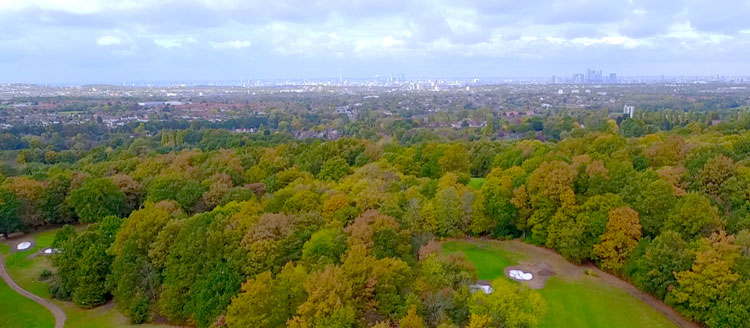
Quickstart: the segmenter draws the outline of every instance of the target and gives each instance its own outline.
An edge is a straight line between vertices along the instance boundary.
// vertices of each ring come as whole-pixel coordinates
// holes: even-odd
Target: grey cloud
[[[750,35],[738,32],[750,28],[748,1],[650,0],[526,0],[472,0],[460,1],[438,0],[330,0],[225,1],[221,6],[208,1],[147,1],[148,5],[118,10],[105,9],[89,15],[30,7],[20,12],[0,11],[0,70],[7,73],[4,79],[18,80],[25,78],[45,80],[74,75],[78,78],[89,79],[183,78],[290,77],[319,77],[344,66],[352,74],[367,76],[398,70],[408,74],[469,75],[490,72],[536,75],[566,71],[592,65],[635,73],[652,71],[661,66],[666,70],[702,71],[710,69],[749,69],[742,56],[750,50]],[[688,21],[699,37],[666,36],[674,26]],[[253,47],[234,49],[212,47],[212,43],[236,41],[250,41]],[[116,37],[123,42],[105,47],[97,46],[96,39],[104,36]],[[171,40],[181,47],[161,48],[154,40]],[[359,41],[367,41],[371,48],[356,49]],[[627,37],[628,44],[604,39]],[[720,39],[709,42],[707,35],[722,35]],[[593,40],[588,44],[575,43],[575,39]],[[383,45],[385,38],[395,39],[392,45]]]

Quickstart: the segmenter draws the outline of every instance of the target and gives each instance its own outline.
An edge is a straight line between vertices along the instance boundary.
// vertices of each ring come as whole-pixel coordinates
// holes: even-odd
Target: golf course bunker
[[[512,279],[522,281],[527,281],[532,279],[533,277],[532,273],[527,273],[520,270],[509,270],[509,272],[508,276]]]
[[[28,241],[25,241],[18,243],[16,247],[17,250],[25,250],[31,247],[32,243]]]
[[[550,264],[545,262],[538,262],[540,263],[528,264],[524,264],[516,266],[510,266],[503,269],[506,276],[513,280],[527,284],[530,288],[537,289],[543,288],[547,279],[555,274],[555,272],[551,270]]]

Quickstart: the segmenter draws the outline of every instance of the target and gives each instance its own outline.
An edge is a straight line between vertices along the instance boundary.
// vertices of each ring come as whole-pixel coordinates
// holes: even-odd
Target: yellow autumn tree
[[[594,246],[595,253],[599,258],[603,268],[613,271],[619,271],[624,265],[627,258],[630,254],[637,246],[642,233],[642,229],[637,212],[629,207],[621,207],[610,210],[608,214],[608,220],[605,233],[601,237],[602,242]]]

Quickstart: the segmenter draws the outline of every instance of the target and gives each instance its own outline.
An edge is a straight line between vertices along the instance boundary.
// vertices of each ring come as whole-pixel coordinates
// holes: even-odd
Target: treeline
[[[349,138],[325,142],[271,141],[275,133],[250,142],[165,152],[178,137],[109,149],[91,153],[72,164],[38,166],[32,175],[7,177],[2,185],[0,234],[23,228],[79,222],[92,224],[80,232],[68,226],[56,236],[51,294],[89,308],[114,298],[119,309],[135,323],[165,317],[173,323],[237,327],[314,326],[447,327],[451,326],[534,327],[546,309],[538,294],[499,279],[493,286],[501,292],[471,294],[467,286],[477,279],[474,267],[459,255],[443,256],[434,240],[465,235],[520,239],[554,249],[574,263],[590,262],[624,278],[676,308],[687,317],[713,327],[742,327],[750,318],[750,188],[750,134],[724,127],[705,130],[696,122],[675,133],[650,134],[640,138],[624,138],[614,121],[607,121],[598,132],[575,130],[559,143],[524,140],[516,142],[475,141],[400,143]],[[472,177],[485,179],[478,190],[466,185]],[[210,143],[214,136],[203,136],[202,142]]]

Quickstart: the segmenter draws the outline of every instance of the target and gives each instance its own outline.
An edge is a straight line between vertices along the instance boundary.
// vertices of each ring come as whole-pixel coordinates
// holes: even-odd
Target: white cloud
[[[245,40],[233,40],[235,41],[215,42],[210,42],[210,43],[214,49],[236,49],[247,48],[251,46],[253,44],[249,41]]]
[[[180,39],[154,39],[153,41],[157,46],[169,49],[178,48],[182,47],[182,43]]]
[[[99,37],[96,41],[97,45],[102,46],[114,46],[122,44],[122,40],[120,38],[110,35],[104,35],[106,36]]]

